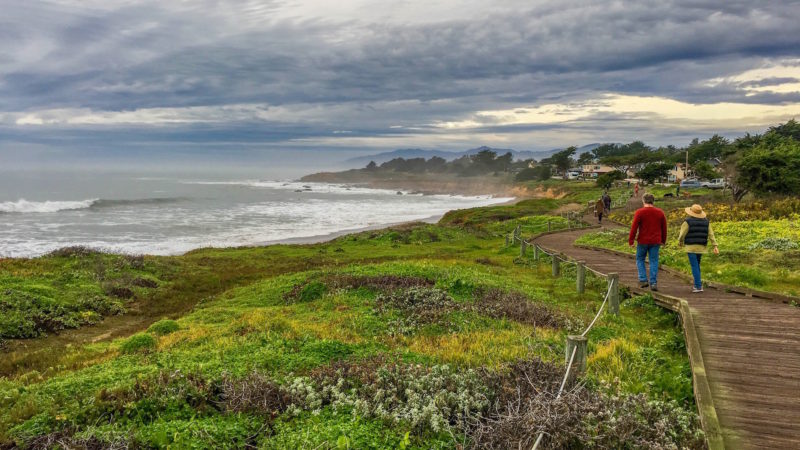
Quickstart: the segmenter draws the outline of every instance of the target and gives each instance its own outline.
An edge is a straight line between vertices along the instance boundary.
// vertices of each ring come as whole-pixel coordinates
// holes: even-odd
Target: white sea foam
[[[396,195],[398,191],[409,196],[410,191],[371,188],[354,185],[334,183],[303,182],[299,181],[273,181],[251,180],[225,181],[204,181],[182,181],[181,184],[208,185],[219,185],[240,186],[261,189],[272,189],[286,191],[315,192],[318,193],[351,194],[390,195]]]
[[[434,217],[453,209],[475,207],[504,202],[510,199],[485,196],[435,195],[396,195],[396,191],[317,183],[244,180],[224,182],[206,181],[184,182],[175,179],[173,187],[190,183],[209,185],[195,195],[195,190],[186,187],[166,188],[173,197],[46,202],[17,201],[0,203],[0,257],[29,257],[41,255],[62,247],[79,245],[117,253],[171,255],[205,247],[224,247],[254,245],[298,239],[308,239],[335,233]],[[245,186],[245,190],[227,189],[225,185]],[[57,214],[23,214],[30,212],[53,212],[64,211]],[[74,210],[90,209],[92,214]],[[144,190],[145,195],[154,191]]]
[[[30,201],[23,199],[12,202],[0,202],[0,213],[52,213],[67,210],[75,210],[88,208],[99,199],[91,199],[76,201]]]

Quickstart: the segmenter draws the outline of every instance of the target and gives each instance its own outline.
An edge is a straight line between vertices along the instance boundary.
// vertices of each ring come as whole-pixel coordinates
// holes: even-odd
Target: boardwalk
[[[800,308],[709,288],[702,294],[692,294],[690,284],[677,276],[660,270],[658,286],[661,294],[688,301],[688,306],[682,310],[684,327],[687,337],[695,336],[700,348],[689,348],[695,380],[695,391],[703,420],[711,448],[746,449],[800,449]],[[573,241],[583,234],[594,231],[584,229],[542,236],[535,241],[540,246],[586,262],[587,266],[605,273],[619,273],[621,283],[638,293],[638,279],[633,259],[623,256],[574,246]]]

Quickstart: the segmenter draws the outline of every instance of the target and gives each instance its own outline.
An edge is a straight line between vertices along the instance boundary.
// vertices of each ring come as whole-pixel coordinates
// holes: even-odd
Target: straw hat
[[[690,216],[701,219],[706,218],[706,214],[703,210],[702,206],[698,204],[695,204],[690,207],[685,208],[685,212]]]

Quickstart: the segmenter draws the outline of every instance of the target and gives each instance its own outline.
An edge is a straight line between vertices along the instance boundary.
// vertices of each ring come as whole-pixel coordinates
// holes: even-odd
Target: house
[[[678,163],[674,165],[672,169],[670,169],[668,177],[668,181],[671,183],[677,183],[685,179],[686,179],[686,175],[685,164]]]
[[[616,169],[612,167],[600,164],[587,164],[582,167],[582,172],[585,177],[597,178],[599,176],[603,174],[615,171]]]

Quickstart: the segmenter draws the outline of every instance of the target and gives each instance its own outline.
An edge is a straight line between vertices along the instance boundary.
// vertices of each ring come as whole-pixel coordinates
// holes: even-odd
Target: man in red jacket
[[[643,196],[643,207],[635,212],[629,236],[629,245],[633,247],[635,238],[637,241],[636,262],[640,287],[644,288],[650,286],[652,291],[657,291],[657,277],[659,262],[659,252],[660,246],[666,243],[667,235],[667,222],[664,212],[654,206],[654,196],[648,193]],[[647,273],[645,269],[645,258],[649,255],[650,275],[648,284]]]

